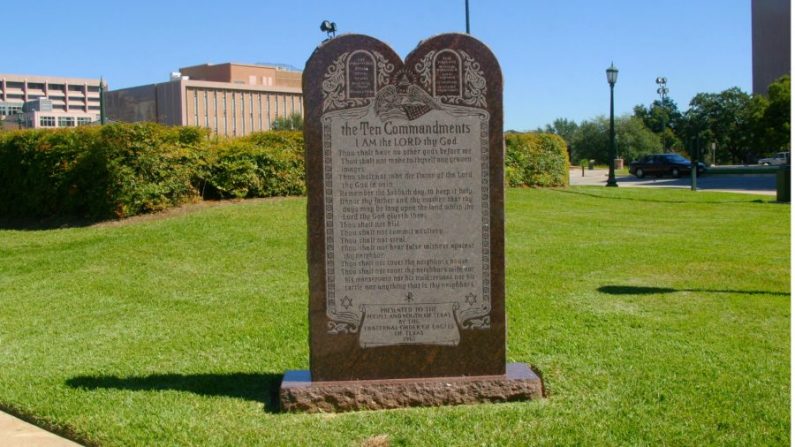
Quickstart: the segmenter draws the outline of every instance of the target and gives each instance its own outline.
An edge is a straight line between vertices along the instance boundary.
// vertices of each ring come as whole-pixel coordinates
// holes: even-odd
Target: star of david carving
[[[347,296],[345,296],[342,300],[342,305],[346,310],[352,307],[352,300]]]
[[[411,292],[407,292],[409,293],[406,296],[406,302],[412,302],[414,300],[414,296]]]
[[[477,296],[472,293],[469,293],[469,294],[465,296],[465,302],[470,305],[474,305],[477,301]]]

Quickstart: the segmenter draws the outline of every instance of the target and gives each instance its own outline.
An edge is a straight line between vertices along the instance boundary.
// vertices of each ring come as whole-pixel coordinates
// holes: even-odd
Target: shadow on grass
[[[36,219],[34,218],[6,218],[0,218],[0,230],[40,231],[45,230],[88,227],[100,222],[102,220],[65,217],[57,217]]]
[[[145,376],[120,377],[116,376],[79,376],[68,379],[66,383],[69,387],[87,390],[106,389],[113,389],[137,391],[163,391],[167,390],[184,391],[204,396],[217,396],[239,398],[263,403],[266,412],[274,413],[279,411],[279,389],[282,378],[282,374],[264,373],[230,373],[228,374],[156,374]]]
[[[550,190],[557,192],[569,194],[585,196],[602,199],[647,202],[658,203],[691,204],[713,204],[736,203],[772,204],[778,204],[774,198],[769,200],[758,199],[746,200],[710,200],[706,201],[702,200],[667,200],[632,197],[612,196],[597,194],[579,190],[556,188]]]
[[[765,291],[757,290],[729,290],[713,289],[683,288],[681,289],[662,287],[628,286],[618,285],[608,285],[597,288],[598,292],[614,295],[636,295],[659,294],[681,292],[721,293],[730,294],[765,295],[790,296],[790,293],[784,292]]]

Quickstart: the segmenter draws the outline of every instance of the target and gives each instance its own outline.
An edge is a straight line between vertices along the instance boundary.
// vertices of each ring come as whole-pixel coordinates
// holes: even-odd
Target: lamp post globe
[[[615,83],[617,82],[618,70],[611,61],[611,66],[606,69],[607,80],[610,86],[610,137],[609,160],[608,159],[609,171],[608,180],[606,186],[611,187],[617,187],[618,185],[615,178],[615,165],[616,151],[615,136],[614,113],[614,97],[613,92]]]

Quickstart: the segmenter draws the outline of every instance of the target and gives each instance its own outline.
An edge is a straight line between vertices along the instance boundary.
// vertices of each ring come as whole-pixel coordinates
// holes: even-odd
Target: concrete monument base
[[[311,382],[310,371],[287,371],[282,382],[280,393],[281,410],[289,412],[343,412],[347,411],[389,409],[407,407],[470,404],[490,402],[510,402],[543,398],[543,381],[524,363],[508,363],[506,367],[506,375],[377,380]]]

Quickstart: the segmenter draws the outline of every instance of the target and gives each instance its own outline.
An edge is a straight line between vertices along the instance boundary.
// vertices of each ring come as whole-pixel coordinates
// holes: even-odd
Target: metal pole
[[[465,6],[466,26],[466,33],[470,35],[470,29],[469,10],[469,0],[465,0]]]
[[[698,164],[699,142],[699,138],[695,138],[695,143],[692,150],[691,169],[691,190],[696,192],[697,188],[697,178]]]
[[[101,76],[100,81],[99,89],[100,97],[100,122],[102,125],[106,124],[105,102],[104,99],[104,82]]]
[[[609,162],[609,174],[606,186],[611,187],[618,187],[615,177],[615,158],[616,154],[615,137],[614,114],[614,97],[613,93],[614,89],[614,84],[610,83],[610,147],[608,164]]]

